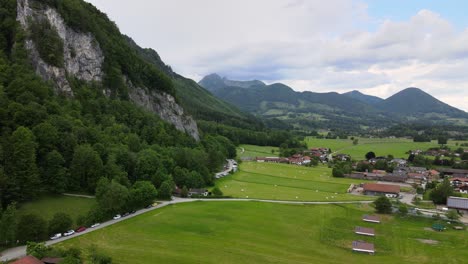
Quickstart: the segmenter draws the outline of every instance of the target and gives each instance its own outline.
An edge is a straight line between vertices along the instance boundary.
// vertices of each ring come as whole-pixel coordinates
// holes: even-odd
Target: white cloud
[[[214,71],[235,79],[260,79],[269,82],[284,82],[297,90],[307,90],[319,92],[334,91],[343,92],[355,89],[382,97],[388,97],[393,93],[410,86],[419,87],[444,101],[462,109],[468,110],[468,44],[468,29],[460,32],[444,18],[432,11],[423,9],[406,21],[381,21],[368,15],[366,4],[359,0],[338,0],[318,1],[296,0],[258,0],[254,1],[204,0],[191,1],[187,0],[127,1],[88,0],[110,16],[119,26],[122,32],[131,36],[142,46],[153,48],[160,53],[164,61],[181,74],[197,79]],[[376,28],[373,32],[367,28]]]

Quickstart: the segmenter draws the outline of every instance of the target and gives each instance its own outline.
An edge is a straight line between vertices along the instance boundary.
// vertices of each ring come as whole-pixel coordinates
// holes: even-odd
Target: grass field
[[[49,197],[44,197],[32,202],[21,204],[18,211],[19,215],[23,215],[31,213],[42,216],[46,220],[50,220],[56,212],[63,212],[68,214],[73,218],[74,222],[79,215],[86,215],[90,209],[95,203],[95,199],[75,197],[65,196],[47,196]]]
[[[319,139],[312,137],[307,137],[305,141],[309,147],[324,147],[331,148],[333,152],[348,154],[355,160],[363,159],[366,153],[370,151],[375,152],[377,156],[386,156],[390,154],[397,158],[407,158],[408,156],[407,151],[418,149],[425,150],[434,147],[439,147],[437,141],[427,142],[414,142],[410,139],[398,138],[394,139],[386,138],[381,139],[379,138],[359,138],[359,144],[354,146],[351,139]],[[463,143],[463,141],[449,141],[447,145],[452,148],[456,148],[455,143]]]
[[[237,149],[237,153],[238,157],[277,157],[279,153],[279,149],[276,147],[266,146],[246,145],[240,145]],[[276,152],[272,153],[272,151],[273,150]],[[244,152],[241,151],[244,150]]]
[[[86,248],[93,244],[103,252],[113,257],[114,263],[300,263],[384,263],[465,263],[468,258],[468,243],[466,231],[448,230],[444,232],[435,232],[428,229],[433,223],[431,219],[396,218],[389,216],[384,218],[383,223],[376,225],[367,224],[361,221],[361,216],[370,210],[366,205],[290,205],[254,202],[195,202],[191,203],[171,205],[127,220],[94,232],[61,243],[56,246],[63,247],[76,246],[82,248]],[[376,255],[371,255],[352,252],[350,248],[353,240],[364,240],[375,243]],[[376,228],[376,238],[358,236],[352,232],[356,225]],[[435,244],[424,244],[423,240],[428,240]]]
[[[330,168],[323,166],[319,166],[315,168],[310,168],[293,165],[269,163],[245,162],[240,165],[240,171],[234,174],[216,181],[216,185],[223,191],[224,195],[240,198],[271,199],[276,200],[322,201],[366,200],[370,197],[352,195],[345,193],[352,182],[356,184],[362,182],[351,179],[337,178],[332,177]]]

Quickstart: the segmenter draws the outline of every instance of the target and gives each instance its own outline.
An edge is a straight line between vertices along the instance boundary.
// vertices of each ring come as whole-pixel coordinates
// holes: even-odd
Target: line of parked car
[[[83,226],[81,226],[75,230],[70,230],[62,234],[63,233],[58,233],[51,237],[49,238],[52,240],[58,239],[62,237],[70,236],[76,233],[79,233],[85,231],[87,228]],[[136,213],[136,211],[134,210],[132,211],[121,214],[118,214],[113,217],[114,220],[117,220],[123,217]],[[145,207],[147,209],[153,207],[154,207],[158,204],[156,202]],[[94,228],[100,225],[100,223],[96,223],[92,225],[91,224],[90,228]]]
[[[49,238],[52,240],[58,239],[62,237],[65,237],[73,235],[73,234],[82,232],[86,230],[87,229],[85,226],[81,226],[74,230],[69,230],[62,234],[63,233],[58,233],[51,237]],[[90,228],[94,228],[100,225],[100,223],[96,223],[92,225],[91,224]]]

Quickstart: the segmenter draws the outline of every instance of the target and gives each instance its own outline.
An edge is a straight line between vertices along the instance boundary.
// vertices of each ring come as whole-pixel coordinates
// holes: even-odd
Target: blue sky
[[[236,80],[260,79],[268,83],[283,82],[298,91],[328,92],[333,91],[342,93],[354,90],[384,98],[408,87],[419,87],[444,102],[468,112],[468,26],[468,1],[455,1],[389,0],[383,1],[361,0],[183,0],[131,0],[85,0],[94,4],[116,22],[122,32],[135,40],[140,46],[156,50],[164,61],[180,74],[197,81],[212,72]]]
[[[458,30],[464,30],[468,25],[468,17],[467,13],[468,9],[468,1],[458,0],[368,0],[366,2],[368,6],[368,11],[370,15],[379,19],[389,19],[395,21],[403,21],[407,20],[419,11],[425,9],[436,12],[455,25]]]

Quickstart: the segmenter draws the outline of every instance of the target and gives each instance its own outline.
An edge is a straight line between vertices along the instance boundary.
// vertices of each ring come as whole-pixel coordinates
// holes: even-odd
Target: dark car
[[[82,232],[86,230],[86,227],[82,226],[79,227],[79,228],[74,231],[78,233]]]
[[[131,213],[127,212],[123,214],[122,213],[122,217],[125,217],[129,215]]]

